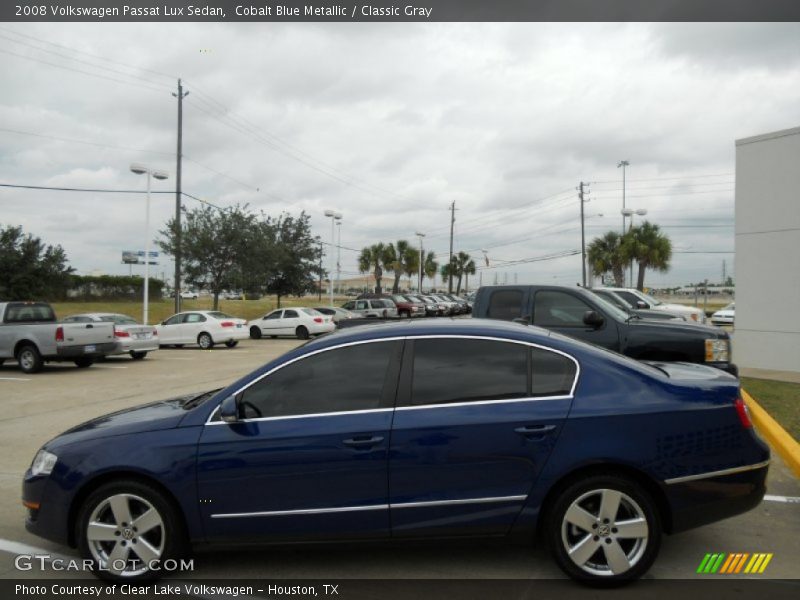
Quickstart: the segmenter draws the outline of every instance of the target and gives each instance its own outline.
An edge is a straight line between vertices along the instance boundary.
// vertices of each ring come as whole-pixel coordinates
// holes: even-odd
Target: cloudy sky
[[[450,202],[456,201],[455,250],[466,250],[478,260],[486,249],[491,268],[483,270],[483,282],[552,282],[573,285],[580,280],[580,256],[512,263],[580,250],[578,182],[593,182],[586,209],[587,239],[622,226],[622,160],[628,160],[627,204],[664,228],[676,252],[670,272],[647,276],[649,285],[721,280],[723,259],[733,273],[735,139],[800,125],[800,24],[112,24],[0,24],[0,184],[143,190],[145,182],[127,169],[134,160],[175,173],[176,79],[181,76],[189,93],[184,105],[184,191],[224,207],[240,202],[272,214],[310,212],[315,232],[330,242],[330,222],[322,215],[326,208],[342,211],[342,276],[357,273],[357,249],[377,241],[415,240],[415,231],[425,232],[425,246],[445,258],[448,248]],[[0,189],[0,225],[17,224],[50,243],[61,243],[78,272],[128,273],[119,253],[144,248],[145,199],[140,195]],[[160,229],[174,211],[174,196],[154,195],[150,228]],[[153,190],[172,190],[173,180],[155,183]],[[167,258],[156,270],[170,275],[172,266]]]

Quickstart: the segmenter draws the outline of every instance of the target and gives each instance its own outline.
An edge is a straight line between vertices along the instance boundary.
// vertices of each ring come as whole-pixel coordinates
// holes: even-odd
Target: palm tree
[[[374,275],[376,284],[375,291],[378,295],[382,293],[382,287],[381,285],[384,267],[386,269],[387,257],[387,248],[382,242],[368,247],[363,248],[359,257],[359,272],[364,273],[372,271]]]
[[[394,244],[389,244],[386,248],[386,254],[385,269],[394,272],[394,278],[393,293],[399,293],[399,289],[400,279],[403,274],[408,275],[413,275],[418,269],[419,252],[411,246],[407,240],[399,240]]]
[[[457,278],[457,284],[456,295],[460,294],[462,279],[466,274],[467,278],[470,274],[474,275],[476,272],[476,267],[475,263],[467,253],[460,251],[457,255],[453,257],[453,266],[454,274]]]
[[[587,246],[587,258],[592,267],[593,272],[600,275],[611,272],[614,278],[616,287],[624,287],[624,269],[626,262],[621,249],[621,235],[613,231],[609,231],[604,236],[596,238]]]
[[[423,276],[430,278],[435,280],[435,276],[438,271],[439,265],[435,258],[435,253],[431,251],[427,252],[423,252],[423,258],[422,262]],[[422,291],[420,289],[420,294]]]
[[[670,239],[660,231],[660,227],[645,220],[641,225],[634,227],[622,238],[621,249],[624,258],[628,261],[636,260],[638,265],[637,289],[643,292],[645,272],[648,268],[661,272],[665,272],[669,270],[672,253],[672,248]]]

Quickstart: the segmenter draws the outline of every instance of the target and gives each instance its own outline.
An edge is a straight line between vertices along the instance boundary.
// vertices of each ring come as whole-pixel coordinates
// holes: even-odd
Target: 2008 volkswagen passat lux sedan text
[[[105,416],[67,431],[41,448],[24,478],[23,501],[28,510],[27,529],[40,536],[77,547],[101,577],[127,581],[157,577],[153,562],[182,556],[193,544],[397,539],[466,536],[519,536],[547,541],[559,566],[572,577],[604,586],[641,577],[655,560],[663,533],[673,533],[747,511],[762,501],[770,451],[754,433],[735,378],[717,369],[693,364],[645,364],[535,327],[487,320],[449,320],[445,322],[416,321],[351,328],[306,343],[221,390],[151,404]]]

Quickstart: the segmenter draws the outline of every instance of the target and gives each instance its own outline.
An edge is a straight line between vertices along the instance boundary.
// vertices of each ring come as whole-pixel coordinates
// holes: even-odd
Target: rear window
[[[310,308],[301,308],[300,310],[306,314],[312,316],[318,316],[321,314],[318,310]]]
[[[207,313],[209,317],[210,316],[217,319],[221,319],[234,318],[232,316],[222,312],[218,311],[217,311]]]
[[[523,292],[520,290],[499,290],[491,293],[489,303],[487,317],[496,319],[511,320],[522,317]]]
[[[136,320],[128,316],[124,315],[104,315],[100,317],[100,321],[107,322],[112,322],[116,324],[123,325],[133,325],[138,324]]]
[[[49,322],[55,322],[56,318],[53,310],[48,304],[31,304],[24,303],[20,304],[9,304],[7,308],[5,317],[4,319],[6,323]]]

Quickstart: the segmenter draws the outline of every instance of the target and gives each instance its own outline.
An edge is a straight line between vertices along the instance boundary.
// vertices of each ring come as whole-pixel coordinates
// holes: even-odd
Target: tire
[[[136,352],[138,351],[131,351],[130,354],[133,360],[140,360],[144,359],[147,355],[147,351]]]
[[[214,344],[212,337],[208,333],[204,332],[198,335],[197,342],[201,349],[206,350],[210,350],[213,348]]]
[[[180,515],[165,496],[152,486],[138,481],[125,480],[104,484],[88,496],[80,508],[76,526],[76,538],[82,558],[92,561],[92,572],[101,579],[118,582],[136,582],[157,579],[162,571],[148,569],[144,563],[157,559],[163,564],[168,560],[183,557],[187,547],[187,538]],[[118,562],[127,558],[125,563]]]
[[[27,374],[39,372],[43,366],[43,360],[36,346],[29,344],[24,344],[18,351],[16,355],[20,370]]]
[[[272,335],[271,334],[270,339],[277,339],[278,336],[276,335]]]
[[[94,362],[94,358],[82,357],[74,360],[74,362],[78,368],[89,368]]]
[[[261,339],[262,335],[262,333],[259,327],[254,326],[250,328],[250,338],[253,339]]]
[[[410,314],[404,311],[399,313],[399,318],[402,319],[409,318],[410,316]]]
[[[230,340],[225,342],[225,346],[229,348],[232,348],[238,345],[238,341],[236,340]]]
[[[180,349],[184,347],[184,344],[174,344],[174,347],[178,349]]]
[[[661,540],[661,520],[654,500],[640,485],[627,478],[611,474],[598,474],[572,481],[558,494],[545,516],[545,536],[558,566],[569,576],[583,583],[597,587],[614,587],[638,579],[650,568],[659,551]],[[624,521],[626,525],[623,534],[619,532]]]
[[[309,333],[307,328],[301,325],[296,330],[296,335],[298,339],[305,340],[309,339]]]

